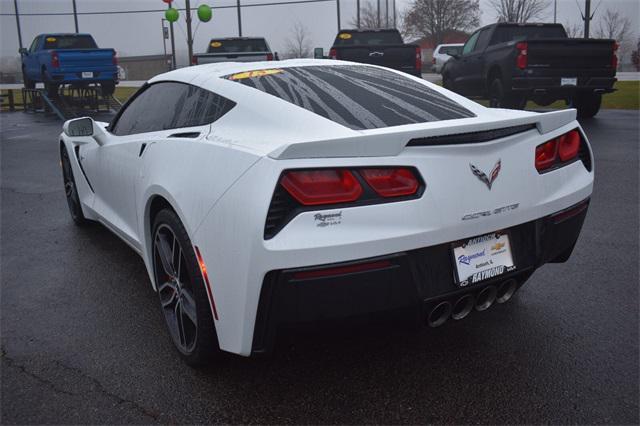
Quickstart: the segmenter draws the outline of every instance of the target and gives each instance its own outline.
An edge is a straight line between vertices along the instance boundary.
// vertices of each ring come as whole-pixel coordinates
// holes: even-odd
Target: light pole
[[[14,0],[14,4],[16,20],[17,29],[19,45],[19,48],[22,49],[23,47],[21,32],[21,28],[20,24],[19,13],[17,2],[17,0]]]

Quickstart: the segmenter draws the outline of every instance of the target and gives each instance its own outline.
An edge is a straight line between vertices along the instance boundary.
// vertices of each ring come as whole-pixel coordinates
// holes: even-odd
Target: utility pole
[[[188,49],[188,56],[189,66],[193,65],[192,64],[193,58],[193,43],[191,23],[191,17],[190,0],[185,0],[186,12],[187,39]]]
[[[385,28],[389,28],[389,5],[388,0],[385,0],[385,9],[386,13],[385,24]]]
[[[552,22],[556,23],[557,21],[557,0],[554,0],[554,21]]]
[[[393,0],[393,25],[397,30],[396,19],[396,0]]]
[[[357,0],[357,29],[359,29],[361,28],[360,17],[360,0]]]
[[[241,9],[240,0],[237,0],[237,13],[238,25],[238,29],[239,37],[242,37],[242,33],[241,14]]]
[[[175,37],[174,39],[174,24],[175,23],[171,22],[169,23],[170,31],[171,44],[172,60],[172,68],[174,71],[177,67],[176,62]]]
[[[377,0],[377,28],[379,29],[381,26],[381,19],[380,4],[380,0]]]
[[[17,2],[17,0],[14,0],[14,4],[16,20],[17,29],[19,45],[19,48],[22,49],[23,47],[21,32],[21,28],[20,24],[19,13]]]
[[[78,19],[77,12],[76,0],[72,0],[73,10],[74,21],[75,27],[75,32],[76,34],[79,33]]]
[[[340,15],[340,0],[336,0],[337,10],[337,24],[338,30],[339,32],[341,28]]]
[[[583,17],[585,23],[584,28],[584,38],[589,38],[589,30],[591,18],[592,18],[590,10],[591,1],[589,0],[585,0],[585,13]]]

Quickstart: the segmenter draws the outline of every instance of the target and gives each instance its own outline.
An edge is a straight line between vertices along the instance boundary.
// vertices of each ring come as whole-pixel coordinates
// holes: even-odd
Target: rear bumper
[[[117,71],[92,71],[92,77],[82,77],[82,72],[69,72],[65,71],[61,72],[54,72],[48,71],[48,75],[51,81],[62,84],[79,84],[77,83],[85,84],[105,82],[109,81],[114,82],[118,82],[118,75]]]
[[[523,93],[538,93],[547,94],[561,98],[562,97],[570,96],[577,92],[584,93],[609,93],[614,91],[613,85],[618,80],[614,77],[578,77],[576,86],[569,85],[561,86],[561,77],[557,76],[549,76],[547,77],[514,77],[512,80],[512,91]]]
[[[459,287],[454,281],[454,264],[449,243],[378,257],[343,263],[302,268],[271,271],[265,277],[261,291],[253,338],[252,353],[263,353],[272,350],[279,326],[355,316],[399,309],[414,311],[423,319],[432,308],[443,301],[453,302],[468,293],[476,294],[486,288],[514,279],[519,288],[536,269],[546,263],[564,262],[568,259],[577,240],[587,213],[589,198],[569,208],[537,220],[522,224],[509,229],[516,270],[468,287]]]

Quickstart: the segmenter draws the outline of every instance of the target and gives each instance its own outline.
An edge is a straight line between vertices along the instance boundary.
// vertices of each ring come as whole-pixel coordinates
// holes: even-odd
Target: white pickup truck
[[[196,65],[209,63],[226,62],[244,62],[267,61],[274,60],[274,55],[264,38],[235,37],[237,38],[228,38],[212,39],[209,43],[206,53],[195,54],[193,58],[193,64]]]

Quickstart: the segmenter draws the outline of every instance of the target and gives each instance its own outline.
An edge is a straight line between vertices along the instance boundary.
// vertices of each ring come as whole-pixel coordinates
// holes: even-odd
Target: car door
[[[461,57],[456,61],[454,70],[455,74],[453,78],[455,86],[458,92],[464,95],[469,95],[472,90],[470,83],[472,72],[472,67],[469,66],[470,62],[469,57],[472,53],[480,33],[480,31],[477,31],[472,34],[465,44],[462,51]]]
[[[486,61],[485,52],[493,29],[487,28],[480,31],[475,44],[471,52],[464,56],[463,60],[466,60],[466,67],[468,71],[468,78],[467,82],[469,95],[483,95],[485,86],[484,81],[485,67]]]

